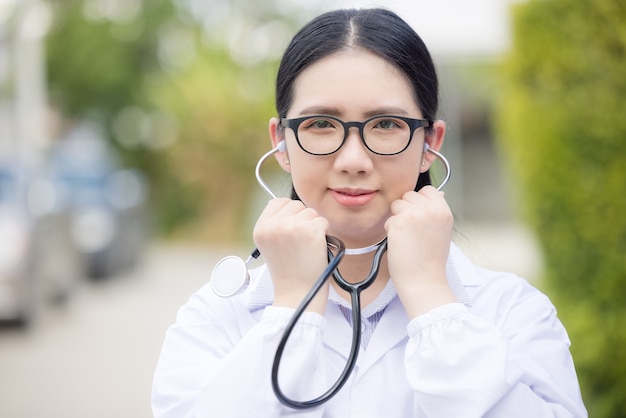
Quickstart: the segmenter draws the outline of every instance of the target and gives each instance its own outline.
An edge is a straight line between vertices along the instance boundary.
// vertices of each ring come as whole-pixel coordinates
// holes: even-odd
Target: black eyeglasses
[[[422,119],[416,119],[398,116],[386,115],[376,116],[361,122],[345,122],[333,116],[319,115],[290,119],[284,118],[280,119],[280,125],[293,130],[298,145],[306,152],[313,155],[328,155],[337,152],[345,142],[350,128],[355,127],[359,129],[360,137],[366,148],[374,154],[383,155],[394,155],[402,152],[409,146],[416,128],[431,126],[430,120]]]

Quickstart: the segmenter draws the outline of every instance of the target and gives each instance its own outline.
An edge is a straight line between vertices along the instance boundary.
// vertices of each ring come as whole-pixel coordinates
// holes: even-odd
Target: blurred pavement
[[[157,244],[151,248],[143,265],[134,274],[101,282],[83,283],[67,307],[50,308],[36,325],[28,332],[6,327],[0,329],[0,418],[37,418],[52,417],[75,418],[147,418],[151,416],[150,397],[152,375],[166,328],[174,321],[176,312],[192,293],[206,282],[216,261],[225,255],[234,254],[245,256],[249,249],[207,248],[177,244]],[[462,248],[480,264],[492,268],[511,271],[531,279],[536,278],[540,270],[540,260],[533,239],[522,227],[507,225],[466,225],[456,228],[461,234],[456,240]]]
[[[152,374],[158,357],[165,329],[174,320],[176,311],[194,291],[207,281],[213,265],[221,255],[219,251],[194,247],[157,245],[151,249],[143,266],[132,275],[93,283],[85,282],[67,306],[48,309],[32,330],[26,332],[4,327],[0,332],[0,418],[37,418],[52,417],[75,418],[137,418],[150,417],[150,390]]]

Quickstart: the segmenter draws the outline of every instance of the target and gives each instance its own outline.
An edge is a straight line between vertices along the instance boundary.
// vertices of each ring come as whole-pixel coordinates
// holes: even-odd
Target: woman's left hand
[[[418,192],[413,191],[405,193],[402,198],[392,203],[391,210],[392,215],[385,223],[388,239],[388,249],[387,253],[390,275],[399,296],[409,316],[413,318],[434,308],[449,303],[456,301],[448,285],[446,274],[446,264],[449,252],[453,228],[453,216],[442,192],[431,186],[426,186]]]

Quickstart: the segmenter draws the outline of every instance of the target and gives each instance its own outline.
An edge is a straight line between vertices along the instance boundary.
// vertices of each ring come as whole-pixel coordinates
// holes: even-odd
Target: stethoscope
[[[343,386],[347,382],[356,362],[360,346],[361,334],[361,312],[360,293],[371,285],[375,280],[378,274],[382,257],[387,248],[387,238],[376,244],[368,247],[356,249],[346,249],[344,243],[338,238],[326,235],[329,263],[323,272],[297,308],[287,325],[277,348],[273,363],[271,379],[274,393],[281,403],[295,409],[302,409],[315,407],[331,399]],[[296,401],[287,397],[280,388],[278,381],[278,374],[281,359],[289,337],[300,317],[314,297],[331,275],[339,286],[350,294],[352,309],[352,338],[350,352],[344,369],[336,381],[325,393],[314,399],[306,401]],[[211,275],[211,287],[214,293],[221,297],[231,297],[243,291],[249,283],[249,275],[248,270],[249,264],[260,256],[260,252],[255,248],[245,262],[240,257],[234,256],[225,257],[217,263]],[[344,279],[339,271],[338,266],[344,255],[364,254],[375,251],[370,272],[365,279],[356,283],[351,283]],[[281,141],[277,146],[262,156],[257,163],[255,171],[256,178],[260,186],[273,198],[277,197],[263,180],[260,171],[262,165],[273,154],[286,151],[285,142]],[[442,154],[430,148],[427,143],[424,143],[424,152],[429,152],[436,156],[443,164],[445,175],[436,190],[441,190],[450,178],[450,164]]]

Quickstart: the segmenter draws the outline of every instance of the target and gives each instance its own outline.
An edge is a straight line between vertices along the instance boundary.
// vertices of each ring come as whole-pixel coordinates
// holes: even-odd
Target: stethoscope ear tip
[[[286,147],[285,140],[281,140],[277,145],[276,148],[278,151],[279,152],[284,152],[286,151]]]

